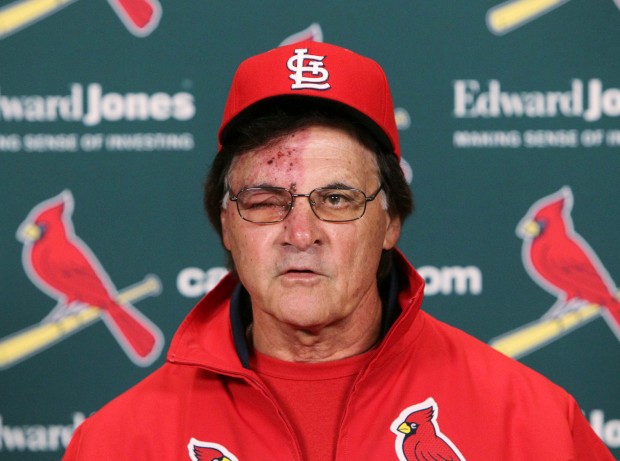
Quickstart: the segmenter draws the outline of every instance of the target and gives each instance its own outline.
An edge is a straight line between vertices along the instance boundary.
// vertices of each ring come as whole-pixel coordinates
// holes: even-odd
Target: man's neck
[[[304,328],[293,325],[283,324],[272,318],[255,312],[254,321],[248,329],[248,341],[255,349],[264,354],[284,361],[301,362],[322,362],[342,359],[360,354],[369,350],[378,342],[381,332],[381,325],[382,309],[380,299],[374,305],[356,313],[355,318],[346,318],[330,324],[314,328]]]

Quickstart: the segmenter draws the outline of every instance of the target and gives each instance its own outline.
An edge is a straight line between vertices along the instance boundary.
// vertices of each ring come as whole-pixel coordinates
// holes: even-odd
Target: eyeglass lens
[[[366,204],[366,196],[362,191],[355,189],[321,188],[313,190],[310,194],[293,194],[289,191],[284,189],[251,188],[240,191],[237,197],[237,206],[239,213],[243,219],[257,223],[270,223],[282,221],[289,213],[293,205],[294,197],[307,197],[314,212],[318,218],[326,221],[341,222],[355,220],[363,216]]]

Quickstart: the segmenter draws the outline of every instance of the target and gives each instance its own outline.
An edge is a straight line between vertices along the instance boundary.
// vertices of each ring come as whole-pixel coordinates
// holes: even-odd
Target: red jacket
[[[411,266],[399,256],[398,265],[402,275],[397,302],[402,311],[377,348],[377,352],[357,378],[350,394],[340,431],[334,461],[432,460],[505,461],[547,460],[560,461],[614,461],[612,455],[592,430],[572,397],[542,376],[464,333],[420,311],[424,282]],[[286,416],[258,376],[247,366],[241,334],[236,334],[235,300],[231,301],[237,281],[229,276],[201,301],[187,317],[175,335],[165,364],[140,383],[101,409],[79,427],[63,459],[88,461],[157,460],[303,461],[296,438]]]

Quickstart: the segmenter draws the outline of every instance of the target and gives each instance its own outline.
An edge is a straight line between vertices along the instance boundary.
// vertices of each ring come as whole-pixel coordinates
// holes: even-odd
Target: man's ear
[[[222,241],[225,248],[229,251],[231,251],[229,233],[227,221],[228,218],[227,213],[227,209],[221,209],[220,214],[220,220],[222,232]]]
[[[390,217],[388,214],[388,221],[385,235],[383,245],[383,250],[389,250],[395,246],[400,236],[401,230],[401,221],[399,216]]]

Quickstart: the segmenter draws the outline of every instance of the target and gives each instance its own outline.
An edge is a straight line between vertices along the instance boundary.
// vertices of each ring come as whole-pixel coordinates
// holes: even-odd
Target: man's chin
[[[291,298],[287,306],[282,306],[282,308],[276,317],[276,319],[290,328],[301,331],[306,331],[312,334],[317,334],[327,326],[333,322],[333,314],[327,309],[319,309],[325,304],[319,299],[312,298],[300,299]]]

